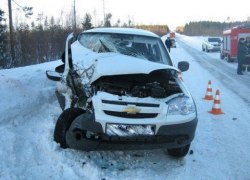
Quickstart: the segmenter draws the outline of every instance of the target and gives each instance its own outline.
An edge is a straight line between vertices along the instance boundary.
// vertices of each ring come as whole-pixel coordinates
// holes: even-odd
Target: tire
[[[225,57],[223,53],[220,53],[220,58],[222,61]]]
[[[190,144],[187,145],[179,148],[168,149],[168,154],[174,157],[179,158],[186,156],[187,152],[188,153],[190,146]]]
[[[229,54],[227,56],[227,61],[228,63],[233,62],[233,61]]]
[[[64,110],[57,120],[56,125],[54,131],[54,140],[61,145],[59,146],[63,148],[68,148],[68,146],[66,142],[66,133],[68,130],[70,126],[74,119],[85,112],[83,109],[77,108],[71,108]]]

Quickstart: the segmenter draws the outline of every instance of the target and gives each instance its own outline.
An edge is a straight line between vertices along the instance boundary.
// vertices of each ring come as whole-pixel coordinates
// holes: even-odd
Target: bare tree
[[[113,14],[110,13],[106,14],[104,23],[104,27],[111,27],[111,21],[112,15]]]

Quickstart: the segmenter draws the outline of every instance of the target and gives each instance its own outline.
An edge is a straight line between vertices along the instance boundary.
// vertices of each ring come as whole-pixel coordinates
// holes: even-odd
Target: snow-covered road
[[[203,68],[209,71],[216,79],[220,79],[220,82],[229,89],[239,96],[246,102],[250,105],[250,96],[245,96],[250,93],[250,77],[247,72],[244,76],[242,76],[236,75],[237,63],[238,62],[228,63],[227,64],[226,60],[221,60],[220,57],[220,53],[218,52],[211,52],[209,53],[201,51],[201,41],[202,39],[197,38],[193,38],[193,43],[195,39],[197,41],[195,45],[191,43],[187,39],[191,37],[184,36],[183,38],[178,38],[180,43],[180,47],[184,48],[192,57]]]
[[[54,68],[59,61],[26,67],[7,70],[0,70],[0,142],[0,179],[69,179],[99,180],[104,179],[108,180],[113,179],[180,179],[216,179],[250,179],[250,147],[249,143],[250,135],[250,115],[249,92],[249,85],[236,78],[250,79],[250,71],[242,77],[237,76],[233,71],[229,77],[233,79],[229,87],[225,84],[223,75],[228,76],[227,72],[222,71],[218,77],[210,66],[201,65],[203,61],[218,58],[218,64],[225,63],[226,68],[236,69],[236,64],[229,64],[220,60],[215,53],[201,55],[194,51],[199,49],[200,37],[177,36],[177,48],[171,50],[171,55],[175,64],[179,61],[184,60],[189,61],[190,65],[189,71],[183,73],[185,82],[197,103],[199,121],[196,136],[191,146],[189,154],[183,159],[173,159],[167,154],[160,150],[138,151],[117,151],[85,152],[68,149],[61,149],[53,140],[53,132],[56,121],[61,111],[54,95],[55,82],[49,81],[45,75],[45,70]],[[207,113],[212,108],[213,102],[203,100],[206,91],[208,80],[212,81],[213,94],[216,89],[220,89],[221,108],[225,114],[217,116]],[[183,42],[188,43],[195,50],[185,49],[188,47]],[[237,94],[231,87],[235,87]],[[212,60],[214,65],[216,61]]]

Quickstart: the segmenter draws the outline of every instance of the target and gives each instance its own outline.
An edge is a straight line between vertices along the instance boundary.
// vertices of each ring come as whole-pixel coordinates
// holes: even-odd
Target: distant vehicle
[[[242,26],[237,26],[227,30],[223,31],[223,39],[220,54],[220,58],[223,59],[225,58],[228,62],[233,62],[236,58],[237,60],[237,47],[239,38],[244,38],[248,36],[250,36],[250,25],[240,25]]]
[[[160,37],[151,32],[137,29],[125,28],[97,28],[80,33],[75,40],[71,33],[67,38],[65,50],[65,57],[62,65],[56,67],[55,71],[47,71],[46,73],[48,78],[57,82],[56,94],[63,112],[59,117],[56,124],[54,132],[54,140],[61,145],[62,148],[71,148],[83,150],[100,150],[153,149],[153,148],[167,150],[169,154],[175,157],[183,157],[188,153],[190,145],[195,135],[196,126],[198,121],[195,103],[191,95],[186,88],[180,76],[181,72],[188,70],[189,66],[188,62],[182,61],[178,63],[178,68],[174,67],[171,58]]]
[[[206,37],[202,43],[202,51],[210,52],[211,51],[220,51],[221,42],[221,38],[219,37],[207,37],[207,39]]]
[[[170,32],[169,36],[171,37],[169,38],[175,38],[175,33],[174,32]]]
[[[171,46],[172,48],[176,48],[176,40],[173,38],[171,38]]]

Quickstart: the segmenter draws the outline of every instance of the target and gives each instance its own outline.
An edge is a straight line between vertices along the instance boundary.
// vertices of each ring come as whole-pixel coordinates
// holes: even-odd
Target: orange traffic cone
[[[209,80],[207,90],[204,98],[202,99],[209,100],[213,100],[212,89],[211,84],[211,80]]]
[[[211,111],[207,111],[210,113],[215,115],[224,114],[221,109],[220,104],[220,96],[219,98],[220,93],[218,89],[216,92],[216,97],[215,97],[213,106]]]

